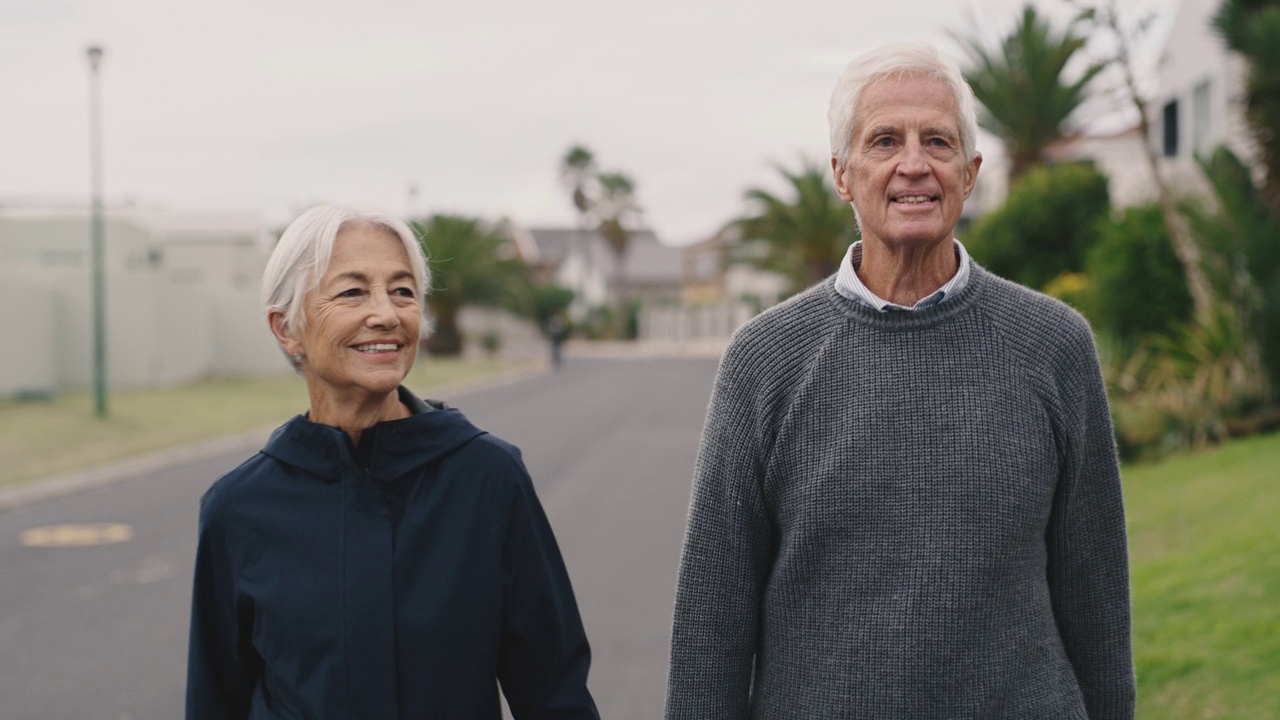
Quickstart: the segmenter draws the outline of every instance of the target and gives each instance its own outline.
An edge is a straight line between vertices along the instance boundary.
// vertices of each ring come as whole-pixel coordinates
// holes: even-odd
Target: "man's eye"
[[[873,144],[878,147],[889,147],[893,145],[893,140],[891,137],[885,136],[876,139]]]

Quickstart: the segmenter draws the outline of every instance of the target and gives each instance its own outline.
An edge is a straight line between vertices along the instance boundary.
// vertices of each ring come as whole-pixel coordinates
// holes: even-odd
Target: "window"
[[[1192,101],[1193,106],[1192,149],[1197,155],[1204,155],[1210,150],[1208,146],[1211,136],[1211,121],[1212,123],[1210,81],[1206,79],[1194,87]]]
[[[1164,105],[1162,114],[1163,134],[1163,156],[1168,157],[1176,157],[1178,153],[1178,103],[1176,99]]]

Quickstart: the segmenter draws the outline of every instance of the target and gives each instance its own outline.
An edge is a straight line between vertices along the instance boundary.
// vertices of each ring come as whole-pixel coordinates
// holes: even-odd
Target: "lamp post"
[[[101,419],[107,416],[106,398],[106,350],[103,193],[101,105],[99,70],[103,54],[102,46],[92,45],[86,49],[90,67],[90,111],[91,227],[93,336],[95,415]]]

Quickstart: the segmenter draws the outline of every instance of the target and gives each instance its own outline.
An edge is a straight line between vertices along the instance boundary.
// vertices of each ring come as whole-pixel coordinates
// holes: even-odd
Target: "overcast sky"
[[[628,0],[494,0],[487,2],[279,0],[223,0],[196,4],[166,0],[0,0],[0,203],[80,200],[88,194],[88,67],[84,48],[101,42],[107,197],[185,208],[257,208],[277,223],[309,204],[322,201],[374,204],[401,214],[445,211],[511,219],[526,225],[571,224],[574,218],[556,173],[559,160],[572,143],[587,144],[605,169],[627,172],[636,182],[646,221],[667,243],[682,244],[706,236],[744,209],[741,193],[749,186],[778,187],[771,163],[827,157],[825,107],[838,72],[851,57],[884,41],[929,40],[955,53],[949,33],[980,28],[994,39],[1015,20],[1022,0],[918,0],[911,2]],[[1040,0],[1035,4],[1059,18],[1070,17],[1063,0]],[[1135,5],[1167,11],[1175,0],[1142,0]],[[989,139],[979,147],[990,156],[1000,152]]]

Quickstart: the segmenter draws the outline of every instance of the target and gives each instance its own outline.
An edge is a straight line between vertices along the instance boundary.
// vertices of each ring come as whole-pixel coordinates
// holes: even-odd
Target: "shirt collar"
[[[955,275],[935,291],[911,306],[900,305],[883,299],[866,287],[857,274],[862,258],[862,240],[851,245],[840,265],[835,282],[835,288],[843,297],[871,307],[881,312],[921,310],[941,303],[953,296],[965,287],[970,275],[970,261],[966,250],[959,240],[953,239],[958,265]]]

